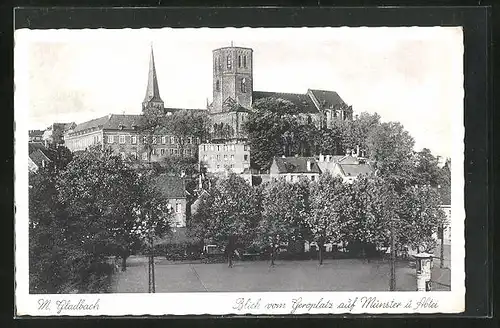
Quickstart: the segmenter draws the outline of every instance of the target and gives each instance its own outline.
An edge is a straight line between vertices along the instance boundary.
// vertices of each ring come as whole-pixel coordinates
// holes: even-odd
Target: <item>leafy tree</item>
[[[122,257],[123,265],[137,243],[136,236],[132,233],[136,220],[134,208],[141,200],[138,191],[138,179],[135,171],[128,168],[120,157],[114,155],[108,150],[104,150],[94,147],[74,159],[60,176],[57,183],[57,188],[59,192],[59,200],[64,207],[68,220],[67,224],[71,235],[78,239],[97,256],[104,256],[108,254],[112,254]]]
[[[63,243],[64,239],[62,232],[59,213],[60,207],[57,201],[57,190],[55,186],[55,178],[42,168],[38,173],[30,173],[29,178],[29,265],[30,293],[56,293],[63,282],[65,277],[59,271],[60,265],[53,255],[53,250],[59,247],[64,247]]]
[[[251,162],[252,166],[264,170],[269,168],[273,156],[280,156],[288,152],[287,143],[288,139],[284,138],[285,134],[292,132],[297,124],[297,121],[294,115],[297,114],[297,107],[292,103],[283,99],[269,98],[264,98],[256,101],[253,106],[253,110],[249,114],[244,127],[248,135],[248,141],[252,151]]]
[[[294,137],[290,155],[294,154],[298,154],[300,156],[307,157],[316,155],[317,147],[316,141],[318,138],[317,136],[319,132],[315,125],[311,124],[294,125],[294,129],[293,133]]]
[[[209,121],[208,112],[205,110],[195,110],[183,109],[173,112],[171,115],[165,116],[162,126],[157,127],[156,133],[171,134],[178,138],[181,154],[184,154],[184,150],[188,141],[188,138],[193,138],[192,141],[193,144],[198,137],[201,141],[207,140],[209,136]],[[196,158],[198,153],[196,150],[195,154]]]
[[[367,142],[370,158],[375,161],[375,168],[378,175],[385,178],[390,183],[398,188],[398,192],[406,184],[411,182],[414,174],[413,153],[414,140],[401,124],[396,122],[389,122],[380,124],[370,131]]]
[[[208,194],[204,209],[205,212],[201,218],[205,222],[207,229],[206,237],[225,248],[228,260],[228,266],[232,268],[232,254],[237,247],[249,245],[253,239],[253,233],[259,222],[261,211],[261,199],[257,189],[251,186],[242,178],[234,174],[231,174],[226,178],[217,179]]]
[[[347,186],[345,190],[346,194],[345,208],[341,217],[341,232],[343,239],[351,245],[351,249],[357,246],[361,247],[361,251],[368,255],[369,251],[378,246],[386,245],[387,243],[390,231],[390,220],[395,218],[393,213],[395,209],[393,205],[394,195],[387,187],[385,183],[381,178],[373,176],[362,176],[355,180],[352,185]]]
[[[168,200],[163,198],[156,185],[155,180],[157,173],[153,171],[144,172],[138,177],[137,192],[139,196],[137,200],[133,205],[132,213],[134,217],[129,233],[124,234],[124,236],[130,236],[130,242],[141,240],[142,244],[147,246],[152,250],[155,242],[171,232],[173,214],[173,210],[169,205]]]
[[[341,230],[341,217],[344,211],[344,207],[347,206],[346,191],[345,193],[346,186],[341,179],[327,173],[320,176],[319,182],[311,184],[311,213],[305,217],[311,231],[313,241],[317,242],[319,249],[319,265],[323,264],[323,255],[322,251],[325,243],[339,241]]]
[[[432,235],[437,232],[444,222],[445,216],[444,212],[440,208],[441,202],[436,189],[426,185],[420,186],[417,185],[406,188],[401,195],[400,204],[398,208],[399,224],[398,229],[399,241],[401,245],[407,245],[414,248],[428,252],[432,251],[436,245],[435,240]]]
[[[438,165],[438,158],[434,157],[429,149],[425,148],[415,154],[415,162],[416,167],[415,172],[415,183],[421,185],[429,185],[436,188],[439,184],[440,174],[440,169]]]
[[[274,265],[275,255],[275,251],[282,243],[302,241],[307,237],[307,225],[306,220],[309,214],[309,196],[308,183],[304,180],[299,183],[288,183],[283,179],[269,183],[264,186],[263,191],[262,218],[259,224],[257,242],[260,246],[270,246],[271,256],[271,265]]]
[[[451,204],[451,160],[447,158],[445,165],[439,169],[438,174],[438,188],[440,195],[440,199],[443,204]]]
[[[353,149],[359,146],[363,150],[369,149],[368,148],[367,140],[371,132],[375,129],[381,124],[380,117],[377,113],[371,114],[363,112],[353,120],[343,121],[347,126],[347,130],[343,136],[343,140],[344,152],[346,148]]]

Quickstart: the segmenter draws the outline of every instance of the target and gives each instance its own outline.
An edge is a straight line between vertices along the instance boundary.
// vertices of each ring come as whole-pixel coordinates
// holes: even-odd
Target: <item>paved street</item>
[[[277,261],[275,268],[269,268],[269,263],[265,261],[247,262],[235,262],[234,268],[228,268],[225,263],[207,264],[170,263],[162,259],[158,259],[156,265],[156,292],[233,292],[237,291],[246,292],[279,291],[387,291],[389,284],[389,262],[380,260],[370,261],[354,259],[326,260],[323,266],[319,267],[317,261]],[[148,271],[147,259],[142,257],[131,257],[128,261],[127,271],[115,274],[111,292],[123,292],[144,293],[148,291]],[[397,264],[397,290],[406,291],[416,291],[415,269],[413,263],[401,262]],[[432,271],[433,290],[449,290],[450,280],[450,269],[439,269],[439,260]]]

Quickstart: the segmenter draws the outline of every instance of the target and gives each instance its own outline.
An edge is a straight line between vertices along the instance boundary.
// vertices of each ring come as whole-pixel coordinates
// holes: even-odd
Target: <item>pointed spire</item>
[[[144,102],[148,102],[153,101],[162,102],[159,92],[156,70],[155,66],[153,48],[152,43],[151,46],[151,50],[149,67],[148,78],[147,88],[145,97]]]

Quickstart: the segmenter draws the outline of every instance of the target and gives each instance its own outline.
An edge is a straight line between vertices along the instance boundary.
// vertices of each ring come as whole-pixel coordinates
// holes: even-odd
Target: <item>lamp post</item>
[[[390,245],[391,243],[390,249],[391,247],[390,256],[390,291],[395,291],[396,287],[396,271],[395,264],[396,260],[395,239],[395,231],[393,223],[391,219],[390,234]]]

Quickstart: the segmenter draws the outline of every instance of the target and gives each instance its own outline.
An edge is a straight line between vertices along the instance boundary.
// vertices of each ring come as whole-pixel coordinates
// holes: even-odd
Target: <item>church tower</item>
[[[252,59],[253,50],[249,48],[235,47],[231,43],[231,46],[213,50],[213,102],[210,111],[213,114],[229,111],[231,106],[227,106],[228,104],[233,105],[240,106],[246,109],[250,108],[252,104],[253,80],[253,57]]]
[[[160,96],[154,59],[153,48],[151,47],[150,61],[149,65],[148,78],[146,93],[144,100],[142,104],[142,108],[143,112],[147,109],[157,108],[163,111],[164,109],[164,103]]]

